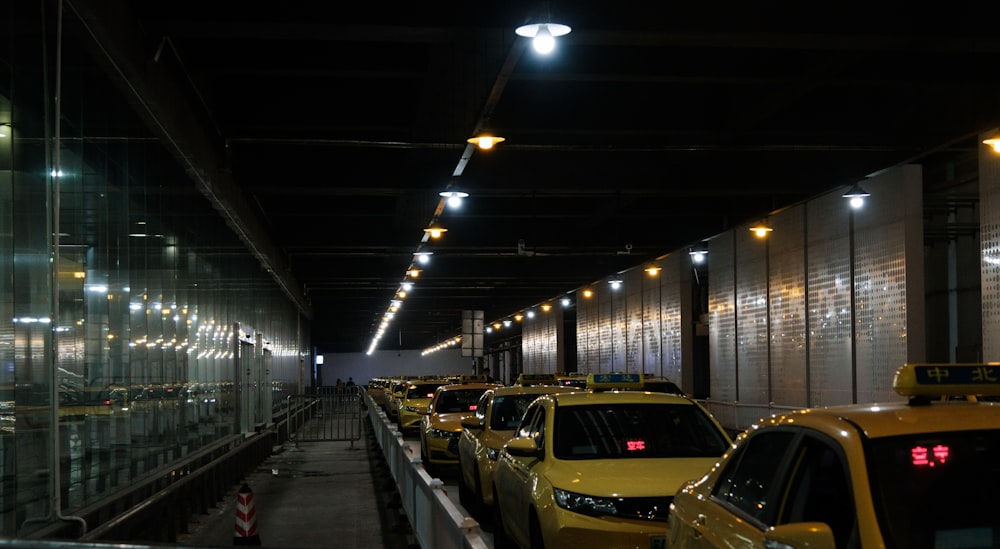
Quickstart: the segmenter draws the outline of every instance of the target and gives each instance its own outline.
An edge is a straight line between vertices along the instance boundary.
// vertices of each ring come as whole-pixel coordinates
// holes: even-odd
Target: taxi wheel
[[[514,545],[512,541],[508,536],[504,528],[502,518],[499,501],[495,488],[493,491],[493,500],[494,502],[492,515],[493,523],[494,549],[513,549]]]
[[[529,528],[530,544],[530,549],[544,549],[544,542],[542,536],[539,520],[536,513],[532,511],[531,515]]]

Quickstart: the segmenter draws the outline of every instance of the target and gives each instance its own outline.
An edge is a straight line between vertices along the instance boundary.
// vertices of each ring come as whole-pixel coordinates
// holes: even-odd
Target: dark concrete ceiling
[[[147,96],[148,118],[173,147],[226,218],[260,248],[256,251],[313,318],[313,340],[323,352],[364,351],[418,250],[434,253],[379,348],[416,350],[460,333],[462,310],[482,310],[491,321],[758,218],[768,213],[899,164],[918,161],[930,175],[975,158],[979,133],[1000,125],[1000,103],[997,99],[1000,38],[989,15],[953,5],[921,13],[904,3],[853,9],[839,3],[671,3],[468,1],[342,4],[327,2],[136,1],[67,0],[67,5],[133,91]],[[550,56],[538,56],[513,30],[520,24],[546,19],[573,27]],[[483,130],[507,139],[489,152],[472,150],[465,140]],[[461,210],[442,210],[439,192],[451,188],[471,194]],[[423,230],[433,223],[449,229],[442,239],[425,241]]]

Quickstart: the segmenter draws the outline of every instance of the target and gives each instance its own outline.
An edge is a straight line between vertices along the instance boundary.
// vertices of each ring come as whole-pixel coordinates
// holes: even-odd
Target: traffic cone
[[[233,545],[250,545],[257,546],[262,545],[258,534],[255,507],[252,490],[245,482],[240,489],[237,495],[235,529],[233,541]]]

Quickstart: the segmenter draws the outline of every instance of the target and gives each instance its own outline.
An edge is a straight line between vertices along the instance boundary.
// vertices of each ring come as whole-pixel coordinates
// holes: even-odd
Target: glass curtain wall
[[[5,34],[0,46],[0,364],[0,536],[21,536],[179,459],[202,446],[247,429],[237,411],[241,405],[251,425],[266,423],[302,385],[299,362],[308,348],[308,324],[161,145],[150,133],[69,32],[59,33],[57,2],[13,1],[0,8]]]

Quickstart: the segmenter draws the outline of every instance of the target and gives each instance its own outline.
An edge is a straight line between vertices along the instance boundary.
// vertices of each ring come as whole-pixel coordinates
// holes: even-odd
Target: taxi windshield
[[[698,407],[691,405],[665,404],[615,403],[557,407],[555,417],[553,440],[555,458],[571,460],[592,459],[705,457],[719,457],[728,447],[727,440],[707,415]]]
[[[872,497],[887,546],[900,548],[967,547],[997,547],[1000,542],[1000,515],[997,511],[996,497],[1000,490],[1000,430],[937,433],[872,439],[868,454]]]
[[[512,431],[517,429],[519,423],[528,407],[540,395],[535,393],[498,396],[494,398],[492,410],[492,416],[490,420],[490,429],[500,431]]]
[[[459,389],[445,390],[440,393],[436,402],[434,412],[441,413],[475,412],[478,400],[487,389],[483,388],[475,389]]]

